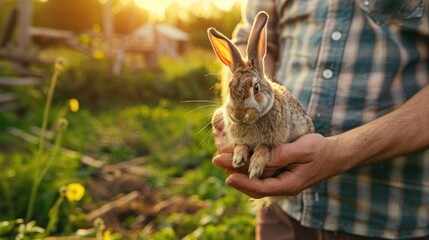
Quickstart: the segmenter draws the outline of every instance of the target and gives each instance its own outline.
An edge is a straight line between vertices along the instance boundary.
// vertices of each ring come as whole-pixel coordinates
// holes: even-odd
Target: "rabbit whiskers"
[[[196,134],[196,135],[200,135],[202,133],[206,130],[202,139],[197,146],[197,147],[201,147],[205,141],[206,145],[210,144],[208,140],[213,136],[213,132],[212,131],[209,127],[211,126],[211,119],[212,113],[211,113],[207,115],[202,117],[201,119],[208,119],[208,121]],[[180,102],[185,103],[207,103],[204,105],[198,106],[192,110],[188,111],[188,113],[192,113],[202,109],[211,108],[216,108],[222,105],[218,102],[214,100],[186,100]]]

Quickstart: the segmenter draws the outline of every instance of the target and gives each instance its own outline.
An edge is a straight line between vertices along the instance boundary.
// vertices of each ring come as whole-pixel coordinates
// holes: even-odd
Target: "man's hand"
[[[247,173],[248,163],[244,166],[239,168],[234,168],[232,165],[233,149],[224,130],[223,120],[221,111],[217,111],[213,116],[212,122],[216,145],[218,150],[218,155],[214,157],[212,161],[214,165],[224,170],[230,175],[226,180],[226,184],[254,198],[280,195],[284,196],[291,195],[295,195],[307,188],[321,181],[342,171],[341,166],[330,162],[332,150],[336,150],[335,146],[335,142],[318,134],[311,134],[303,136],[294,142],[289,144],[280,145],[272,150],[266,161],[266,166],[262,179],[254,180],[249,180]],[[286,171],[272,177],[275,172],[286,167]]]
[[[293,143],[281,145],[273,149],[270,156],[267,160],[266,167],[262,179],[253,180],[249,180],[246,167],[234,169],[232,165],[232,153],[221,153],[213,158],[212,163],[230,174],[226,180],[226,184],[254,198],[259,198],[267,196],[289,196],[296,195],[305,189],[327,178],[342,172],[341,167],[337,164],[332,164],[331,162],[329,149],[331,144],[328,139],[318,134],[310,134],[301,137]],[[275,177],[272,177],[275,172],[282,168],[287,169]]]

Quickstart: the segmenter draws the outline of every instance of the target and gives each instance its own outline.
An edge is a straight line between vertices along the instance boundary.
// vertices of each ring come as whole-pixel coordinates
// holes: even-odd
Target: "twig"
[[[81,158],[81,162],[84,164],[98,169],[104,166],[104,163],[91,157],[75,151],[63,147],[62,146],[61,151],[64,155],[71,157]],[[12,135],[22,139],[30,143],[34,144],[38,144],[38,140],[39,141],[37,137],[19,129],[12,127],[11,127],[7,129],[7,132]],[[52,148],[54,144],[48,143],[47,142],[45,148]]]
[[[7,77],[4,76],[0,77],[0,85],[20,86],[36,86],[40,84],[41,82],[38,78],[30,77]]]
[[[149,171],[145,168],[140,166],[138,166],[147,162],[149,158],[147,156],[144,156],[122,162],[114,164],[102,166],[104,167],[100,171],[105,174],[108,173],[113,173],[117,171],[124,171],[142,176],[148,175]]]
[[[140,194],[137,190],[132,192],[115,200],[110,202],[103,205],[99,208],[91,212],[87,215],[86,220],[89,222],[91,222],[97,218],[105,214],[113,209],[117,208],[129,203],[130,202],[137,198]]]

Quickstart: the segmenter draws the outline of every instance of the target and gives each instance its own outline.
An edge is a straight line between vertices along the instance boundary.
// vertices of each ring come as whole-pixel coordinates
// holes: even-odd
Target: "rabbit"
[[[232,165],[237,168],[246,164],[250,160],[248,172],[250,180],[261,178],[265,165],[266,157],[272,148],[280,144],[292,142],[302,135],[315,132],[312,120],[306,113],[301,103],[284,87],[269,79],[264,73],[264,59],[267,49],[267,31],[268,13],[261,11],[255,17],[247,47],[247,59],[243,58],[238,49],[228,38],[213,28],[207,29],[210,42],[216,55],[221,62],[229,68],[232,75],[227,96],[223,104],[215,113],[221,111],[227,136],[234,145]]]

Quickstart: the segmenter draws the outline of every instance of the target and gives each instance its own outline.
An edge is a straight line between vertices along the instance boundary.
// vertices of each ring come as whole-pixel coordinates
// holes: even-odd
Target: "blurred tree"
[[[94,24],[100,24],[101,26],[103,16],[102,1],[98,0],[50,0],[45,2],[34,1],[34,26],[40,26],[71,30],[77,32],[89,29],[91,29]],[[114,16],[114,29],[116,33],[126,34],[131,32],[148,19],[148,13],[143,9],[139,8],[131,1],[126,2],[122,1],[112,0],[112,12]]]
[[[146,10],[139,8],[133,3],[122,8],[119,12],[115,14],[114,19],[115,32],[123,34],[128,34],[132,32],[141,25],[148,20],[149,16],[148,12]]]
[[[97,0],[49,0],[51,1],[43,2],[35,1],[34,3],[33,22],[35,26],[39,26],[70,30],[78,32],[83,30],[90,29],[94,24],[102,22],[102,12],[101,3]]]
[[[207,36],[207,29],[210,27],[214,27],[220,30],[229,37],[230,37],[235,27],[241,19],[240,8],[239,2],[236,2],[230,10],[226,11],[219,9],[211,1],[208,5],[207,1],[198,1],[191,7],[186,8],[177,3],[173,3],[166,11],[166,20],[174,25],[187,32],[191,35],[191,41],[194,46],[201,46],[207,48],[211,48]]]

